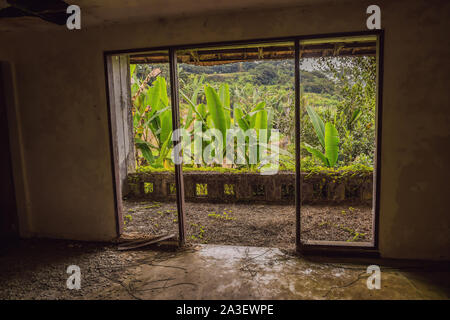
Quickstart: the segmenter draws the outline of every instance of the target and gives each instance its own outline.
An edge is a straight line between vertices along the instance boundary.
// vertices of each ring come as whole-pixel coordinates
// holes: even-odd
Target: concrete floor
[[[410,264],[403,262],[394,267],[385,265],[381,260],[356,263],[346,260],[332,261],[297,257],[273,248],[208,245],[201,245],[176,252],[162,254],[154,251],[139,251],[139,262],[126,270],[125,277],[103,290],[83,297],[89,299],[249,299],[450,299],[450,271],[446,265],[426,267],[421,263]],[[367,266],[379,262],[381,270],[381,290],[368,290],[366,283],[369,276],[366,272]]]

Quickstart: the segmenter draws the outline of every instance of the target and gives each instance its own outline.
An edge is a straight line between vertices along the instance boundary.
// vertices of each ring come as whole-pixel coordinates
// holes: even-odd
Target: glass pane
[[[374,164],[376,145],[376,104],[377,82],[376,36],[365,37],[312,40],[300,42],[301,130],[301,172],[302,177],[301,190],[302,197],[301,216],[301,243],[318,244],[324,241],[342,244],[367,246],[373,242],[373,232]]]
[[[185,130],[184,163],[183,169],[186,204],[188,242],[217,244],[276,247],[293,249],[295,244],[295,187],[294,100],[294,46],[293,42],[200,48],[177,51],[180,95],[180,119]]]
[[[135,149],[136,172],[129,175],[129,183],[132,191],[124,201],[124,233],[134,236],[178,235],[178,230],[174,172],[174,165],[171,154],[172,146],[172,116],[170,86],[170,75],[168,59],[168,51],[151,51],[130,56],[130,77],[131,87],[133,127],[133,134]]]

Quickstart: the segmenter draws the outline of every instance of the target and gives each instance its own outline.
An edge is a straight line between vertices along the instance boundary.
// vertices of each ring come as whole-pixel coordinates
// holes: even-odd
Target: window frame
[[[110,104],[110,92],[108,68],[108,60],[111,56],[164,50],[169,51],[170,81],[172,101],[173,129],[177,129],[179,125],[179,94],[176,52],[180,50],[225,46],[260,44],[284,42],[293,42],[295,47],[294,57],[295,65],[294,103],[295,111],[296,176],[295,187],[296,227],[296,251],[301,254],[342,255],[349,255],[378,256],[379,244],[379,228],[381,181],[382,96],[383,84],[384,29],[366,31],[305,35],[270,38],[249,39],[233,41],[209,42],[204,43],[173,45],[165,46],[105,51],[103,52],[107,101],[109,133],[111,152],[111,164],[116,215],[117,237],[122,233],[122,215],[121,196],[117,187],[118,181],[118,167],[114,150],[117,150],[117,142],[114,138],[111,117],[113,117]],[[331,38],[354,37],[359,36],[375,36],[377,45],[376,57],[377,61],[377,83],[376,106],[376,141],[374,166],[373,211],[373,240],[371,245],[360,245],[356,243],[351,243],[332,241],[311,241],[306,244],[301,242],[300,237],[301,233],[300,222],[301,203],[300,172],[300,101],[301,97],[300,86],[300,42],[304,40],[315,40]],[[182,247],[185,243],[186,228],[184,224],[185,218],[184,205],[184,190],[182,165],[175,165],[175,178],[179,231],[179,243]]]

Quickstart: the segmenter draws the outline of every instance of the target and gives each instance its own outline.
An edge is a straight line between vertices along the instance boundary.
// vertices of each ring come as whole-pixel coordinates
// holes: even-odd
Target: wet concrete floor
[[[199,245],[163,255],[153,251],[144,251],[139,253],[140,263],[128,268],[126,277],[119,283],[115,283],[103,290],[83,297],[89,299],[248,299],[450,299],[450,271],[447,265],[439,264],[431,266],[420,263],[401,262],[392,264],[382,260],[355,261],[350,259],[331,259],[300,257],[272,248],[212,245]],[[379,265],[381,273],[381,289],[368,289],[367,280],[371,274],[367,273],[367,267],[373,264]]]

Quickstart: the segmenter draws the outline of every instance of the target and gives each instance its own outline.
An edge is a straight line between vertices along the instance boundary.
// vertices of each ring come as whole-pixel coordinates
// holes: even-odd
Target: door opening
[[[115,114],[111,119],[118,202],[118,233],[131,226],[155,234],[158,230],[168,233],[178,231],[179,242],[209,243],[207,222],[220,223],[218,228],[210,228],[212,240],[236,222],[251,229],[241,231],[241,239],[251,239],[252,229],[275,241],[255,245],[277,246],[287,234],[287,242],[301,252],[311,248],[377,248],[379,184],[381,68],[382,32],[361,33],[207,44],[105,53],[108,73],[110,111]],[[259,212],[251,224],[248,216],[240,221],[235,207],[243,203]],[[122,206],[122,196],[144,200],[143,208]],[[279,229],[281,209],[269,210],[279,204],[289,212],[287,227]],[[140,220],[139,215],[151,222],[144,228],[134,223]],[[204,214],[198,222],[191,219],[202,210]],[[237,150],[230,160],[227,147]],[[248,168],[244,165],[251,158],[257,161]],[[169,200],[177,202],[169,208],[165,203]],[[116,72],[113,66],[117,57],[119,66]],[[229,244],[253,245],[244,241]],[[229,163],[242,158],[243,164]],[[249,153],[253,146],[256,151],[255,157]],[[245,130],[256,132],[254,138]],[[184,197],[194,205],[184,204]],[[272,224],[260,225],[270,220]],[[233,132],[228,140],[229,129]]]

